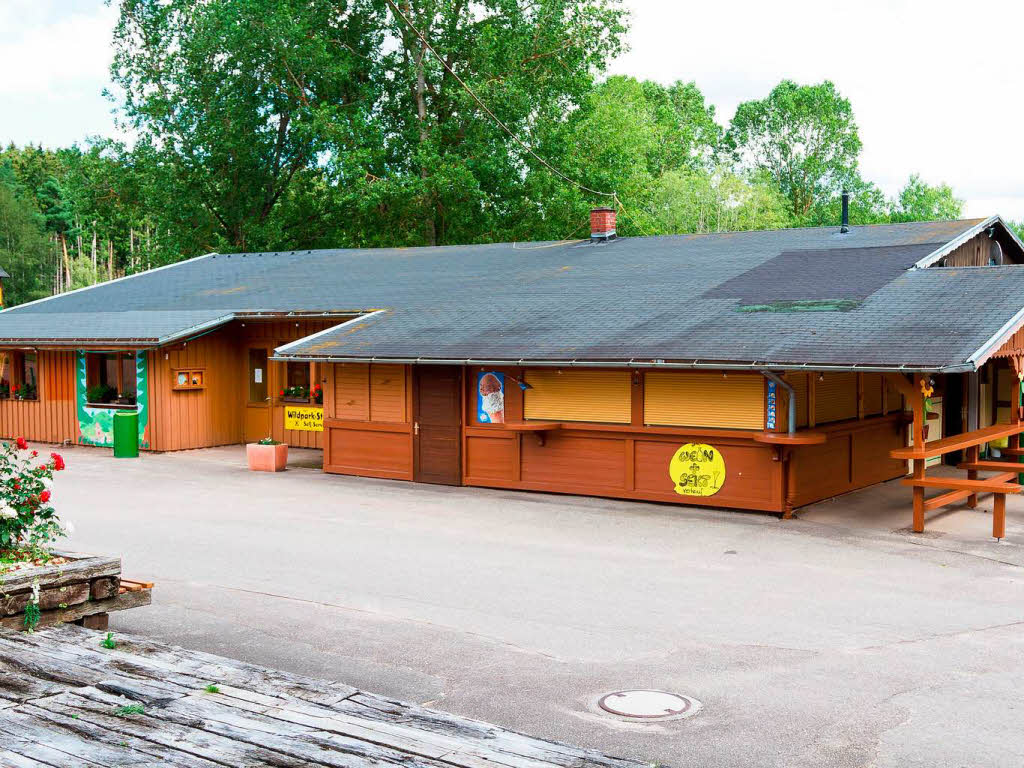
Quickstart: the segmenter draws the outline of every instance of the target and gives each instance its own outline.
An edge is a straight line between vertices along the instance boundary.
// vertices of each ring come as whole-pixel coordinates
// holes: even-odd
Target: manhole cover
[[[702,705],[696,699],[668,692],[652,690],[626,690],[607,694],[598,699],[598,706],[604,711],[623,718],[649,720],[662,720],[686,717],[696,713]]]

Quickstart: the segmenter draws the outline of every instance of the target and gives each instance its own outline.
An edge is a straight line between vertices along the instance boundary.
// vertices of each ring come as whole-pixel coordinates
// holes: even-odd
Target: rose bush
[[[52,497],[53,474],[66,468],[62,456],[52,452],[48,460],[40,460],[38,451],[29,450],[23,437],[15,441],[2,443],[0,449],[0,549],[10,553],[20,550],[33,554],[39,553],[51,542],[67,533],[50,501]]]

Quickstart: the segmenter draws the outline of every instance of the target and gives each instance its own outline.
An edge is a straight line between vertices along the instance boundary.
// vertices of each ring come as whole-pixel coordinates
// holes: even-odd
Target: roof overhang
[[[1016,243],[1022,255],[1024,255],[1024,243],[999,215],[995,215],[986,219],[947,242],[915,263],[911,269],[921,269],[931,267],[953,251],[987,229],[997,225]]]

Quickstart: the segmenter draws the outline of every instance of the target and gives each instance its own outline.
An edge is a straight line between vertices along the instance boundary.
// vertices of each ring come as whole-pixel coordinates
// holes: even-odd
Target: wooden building
[[[141,446],[160,451],[239,443],[270,435],[294,445],[324,449],[324,471],[413,481],[567,493],[788,513],[803,505],[908,473],[907,444],[916,462],[926,443],[1016,418],[1024,340],[1024,246],[1000,219],[647,238],[616,238],[614,211],[595,211],[591,239],[567,242],[430,248],[210,255],[0,312],[0,433],[53,443],[110,444],[110,413],[121,407],[139,411]],[[1017,436],[990,441],[1013,454]]]

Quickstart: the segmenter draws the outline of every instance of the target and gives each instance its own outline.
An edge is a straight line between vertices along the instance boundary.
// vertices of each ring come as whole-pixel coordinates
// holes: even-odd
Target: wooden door
[[[272,427],[271,389],[269,359],[270,349],[266,347],[254,346],[247,349],[245,362],[246,370],[246,384],[244,392],[244,436],[246,442],[253,442],[272,435]]]
[[[414,480],[420,482],[453,485],[461,485],[461,385],[462,379],[461,368],[454,366],[427,366],[414,366]]]

